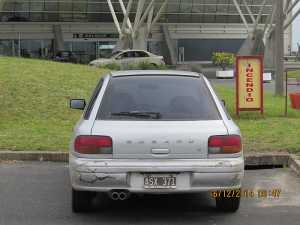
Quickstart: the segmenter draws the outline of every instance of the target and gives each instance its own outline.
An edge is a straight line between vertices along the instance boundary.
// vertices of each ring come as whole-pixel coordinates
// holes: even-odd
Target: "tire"
[[[92,207],[92,201],[95,195],[95,192],[77,191],[73,189],[72,190],[72,209],[74,213],[88,212],[91,211]]]
[[[218,210],[225,212],[235,212],[239,209],[240,203],[240,196],[236,196],[230,197],[222,196],[222,195],[216,198],[216,206]]]
[[[155,63],[150,63],[154,68],[158,68],[160,66]]]

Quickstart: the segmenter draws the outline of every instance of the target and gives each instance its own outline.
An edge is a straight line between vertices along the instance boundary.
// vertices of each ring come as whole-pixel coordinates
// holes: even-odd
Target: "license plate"
[[[148,174],[144,176],[144,188],[149,189],[175,189],[176,187],[176,175],[170,174],[161,174],[163,175],[157,174]]]

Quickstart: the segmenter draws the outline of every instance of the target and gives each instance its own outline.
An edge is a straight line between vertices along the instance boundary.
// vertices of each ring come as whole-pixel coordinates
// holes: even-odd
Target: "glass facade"
[[[14,43],[14,40],[0,40],[0,55],[14,56],[16,55],[13,47]]]
[[[74,22],[98,22],[96,23],[106,22],[113,23],[112,16],[108,5],[107,0],[0,0],[0,21],[4,24],[14,23],[41,22]],[[158,22],[163,23],[181,24],[186,23],[202,24],[203,23],[232,23],[243,24],[241,18],[232,0],[169,0]],[[97,34],[89,33],[79,33],[76,31],[65,39],[63,53],[67,56],[70,52],[77,63],[87,63],[96,58],[104,58],[110,56],[115,46],[118,36],[117,34],[107,34],[97,31]],[[12,39],[8,40],[6,35],[0,42],[0,55],[17,56],[36,58],[55,58],[57,53],[56,49],[57,45],[53,39],[42,39],[43,36],[36,35],[31,38],[27,35],[26,39],[22,39],[22,34],[18,41],[18,30],[15,30]],[[217,43],[222,43],[215,40],[206,40],[202,39],[190,40],[182,38],[178,40],[177,47],[180,61],[189,60],[207,60],[215,49],[221,49]],[[165,49],[160,40],[152,40],[148,42],[148,50],[160,56]],[[259,13],[263,0],[246,0],[250,9],[256,17]],[[224,49],[233,52],[240,46],[242,40],[226,41],[225,39],[223,44],[230,49]],[[267,0],[260,22],[264,22],[272,10],[272,4],[273,0]],[[118,19],[121,22],[124,16],[120,6],[119,0],[111,0]],[[243,0],[237,0],[247,20],[251,23],[251,19]],[[138,3],[139,0],[133,0],[133,4],[129,16],[133,23],[134,21]],[[165,0],[156,0],[154,7],[154,15],[156,15]],[[128,0],[122,0],[127,6]],[[197,45],[197,51],[192,47]],[[146,4],[151,0],[146,0]],[[33,32],[37,33],[39,31],[35,30]]]
[[[0,40],[0,55],[13,56],[20,56],[28,58],[48,58],[52,57],[51,53],[52,51],[52,40]]]
[[[214,52],[224,52],[237,53],[241,46],[244,40],[245,39],[180,39],[182,40],[178,40],[178,46],[179,52],[182,52],[184,58],[179,61],[210,61]]]
[[[54,57],[53,52],[53,40],[0,40],[0,55],[11,56],[19,56],[27,58],[42,58],[49,59]],[[72,53],[76,59],[77,63],[87,63],[97,58],[107,58],[111,55],[114,48],[117,42],[109,41],[66,41],[64,44],[64,51]]]
[[[70,42],[71,41],[65,43],[64,47],[66,52],[67,51],[73,52],[74,56],[78,59],[78,63],[87,63],[97,58],[107,58],[111,55],[114,48],[116,44],[116,42],[101,41],[82,41]]]
[[[30,21],[33,22],[113,22],[108,5],[106,0],[2,0],[3,5],[0,9],[0,17],[2,22]],[[164,23],[242,23],[241,19],[234,5],[232,0],[169,0],[165,10],[162,15],[159,22]],[[247,0],[249,7],[254,14],[258,14],[263,1],[261,0]],[[117,16],[121,21],[123,18],[123,14],[118,0],[112,0]],[[264,9],[262,21],[266,19],[267,14],[271,13],[272,4],[272,0],[268,0],[267,4]],[[242,0],[238,0],[242,10],[249,21],[251,21],[246,8]],[[135,0],[131,10],[130,17],[134,20],[138,0]],[[164,0],[157,0],[155,4],[154,15],[156,14]],[[128,0],[124,0],[124,3],[127,4]]]
[[[21,55],[22,57],[35,58],[47,58],[51,57],[52,47],[52,40],[21,40],[21,46],[20,44],[21,50]]]

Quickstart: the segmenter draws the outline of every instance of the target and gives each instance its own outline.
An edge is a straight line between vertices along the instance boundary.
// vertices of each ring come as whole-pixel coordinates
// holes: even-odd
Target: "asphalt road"
[[[95,202],[95,211],[88,214],[72,214],[71,209],[70,187],[67,164],[54,163],[28,163],[6,164],[1,163],[0,168],[0,225],[7,225],[91,225],[96,224],[111,225],[115,224],[126,225],[142,224],[147,225],[153,224],[164,225],[168,224],[177,225],[189,224],[232,225],[242,224],[247,225],[299,225],[300,201],[300,178],[293,174],[287,169],[261,170],[246,171],[244,186],[244,190],[254,191],[255,197],[243,197],[240,210],[234,214],[227,214],[216,211],[213,200],[208,194],[167,196],[153,196],[135,197],[123,202],[116,202],[100,196]],[[257,197],[257,190],[265,190],[272,191],[275,189],[282,189],[278,199],[273,197],[271,191],[266,198]]]

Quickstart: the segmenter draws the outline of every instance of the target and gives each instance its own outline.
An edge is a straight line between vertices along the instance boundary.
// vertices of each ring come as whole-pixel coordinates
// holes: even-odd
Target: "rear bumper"
[[[76,190],[107,192],[114,189],[124,189],[134,193],[180,193],[198,192],[214,190],[218,190],[235,189],[240,188],[244,173],[244,161],[242,157],[237,158],[215,159],[185,159],[151,160],[147,159],[143,160],[133,159],[88,159],[78,158],[70,154],[70,171],[72,187]],[[177,184],[176,189],[144,189],[144,173],[159,173],[176,174],[177,180]]]

